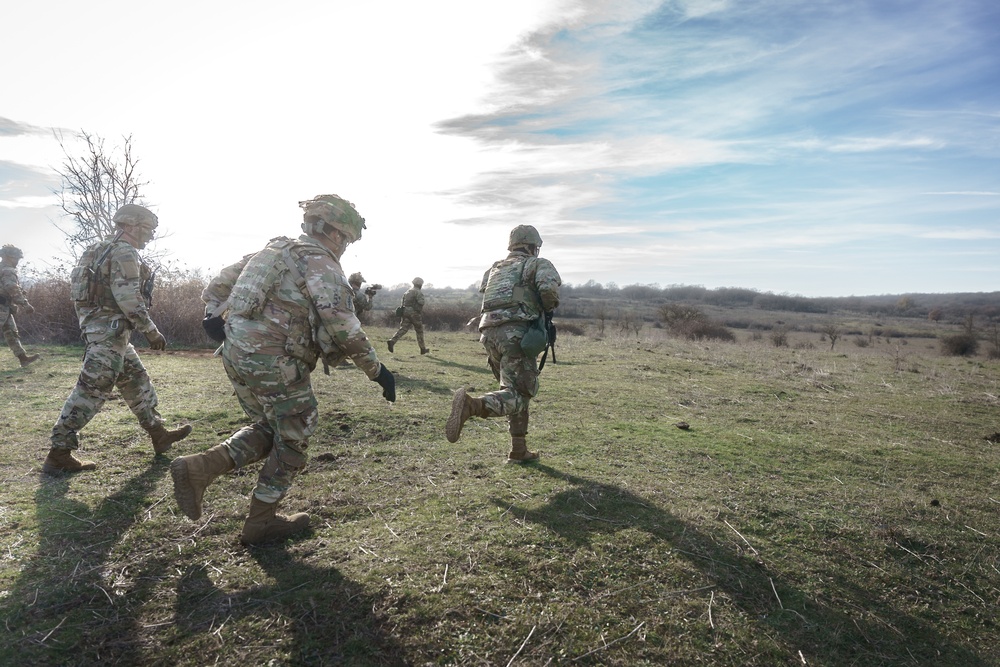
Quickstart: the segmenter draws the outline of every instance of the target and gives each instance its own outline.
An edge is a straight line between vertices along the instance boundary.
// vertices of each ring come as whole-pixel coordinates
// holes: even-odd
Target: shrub
[[[974,334],[967,333],[946,336],[941,338],[941,343],[942,353],[948,356],[970,356],[975,355],[978,350],[979,341]]]
[[[686,322],[674,328],[672,332],[689,340],[717,340],[727,342],[735,342],[736,338],[734,334],[722,324],[706,319],[706,320]]]
[[[579,336],[585,335],[585,330],[581,325],[556,319],[555,322],[558,335],[567,334]]]
[[[770,337],[773,346],[778,347],[788,347],[788,337],[787,330],[783,328],[772,330]]]

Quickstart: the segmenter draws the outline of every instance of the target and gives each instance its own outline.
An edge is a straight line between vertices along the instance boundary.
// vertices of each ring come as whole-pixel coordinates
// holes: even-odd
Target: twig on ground
[[[773,579],[769,578],[769,581],[771,585],[772,589],[781,609],[785,609],[784,608],[783,604],[776,590],[775,586],[773,582]]]
[[[508,662],[506,667],[511,667],[515,660],[522,651],[534,633],[537,626],[533,626],[529,633],[520,646],[516,652],[511,658]]]
[[[624,636],[605,644],[575,658],[573,658],[571,662],[575,662],[597,652],[608,648],[628,638],[637,632],[645,623],[644,621],[639,623],[634,629]]]
[[[708,616],[710,627],[714,630],[715,628],[712,616],[712,605],[714,601],[714,589],[711,593],[710,600],[708,606]]]
[[[61,627],[63,623],[67,620],[68,616],[63,618],[60,622],[41,639],[39,643],[44,644],[53,633]]]
[[[725,524],[742,539],[747,546],[754,554],[759,556],[759,552],[751,545],[747,539],[726,520],[723,520]]]

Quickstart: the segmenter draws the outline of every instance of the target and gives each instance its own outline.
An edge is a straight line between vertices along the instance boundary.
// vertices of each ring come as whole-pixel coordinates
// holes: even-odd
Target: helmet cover
[[[336,195],[318,195],[312,199],[298,202],[304,212],[302,228],[305,233],[312,235],[328,235],[327,226],[331,227],[343,233],[350,243],[361,239],[362,231],[366,227],[364,218],[359,215],[353,204]]]
[[[13,245],[9,244],[5,244],[0,250],[0,257],[9,257],[13,259],[19,259],[23,258],[23,253],[20,249]]]
[[[513,250],[516,246],[529,245],[541,248],[542,242],[541,238],[536,228],[530,225],[519,225],[511,230],[509,238],[508,250]]]
[[[143,226],[154,230],[158,224],[158,217],[148,209],[143,206],[135,204],[126,204],[119,208],[113,217],[113,222],[120,227],[124,227]]]

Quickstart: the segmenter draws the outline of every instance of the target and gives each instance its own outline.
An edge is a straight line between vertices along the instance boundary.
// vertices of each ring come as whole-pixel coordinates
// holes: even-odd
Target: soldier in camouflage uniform
[[[142,427],[150,434],[155,454],[163,454],[192,431],[189,424],[175,430],[167,430],[157,409],[158,401],[155,389],[130,339],[132,330],[143,332],[153,350],[164,350],[167,342],[150,317],[148,310],[151,293],[151,272],[137,253],[153,238],[158,222],[157,216],[143,206],[128,204],[120,208],[112,219],[119,229],[115,236],[92,245],[83,252],[71,275],[71,296],[86,346],[85,356],[77,384],[67,399],[51,433],[51,449],[42,467],[46,473],[68,472],[95,469],[95,462],[77,460],[72,453],[78,446],[78,432],[92,420],[117,388]]]
[[[21,344],[14,314],[19,307],[29,314],[34,313],[34,307],[30,304],[20,286],[17,269],[18,264],[23,255],[22,251],[17,247],[8,244],[0,248],[0,323],[5,341],[10,349],[19,360],[22,368],[41,358],[39,354],[28,355]]]
[[[307,461],[308,440],[318,426],[318,409],[310,378],[318,360],[333,366],[347,358],[383,389],[382,396],[389,401],[395,401],[395,377],[381,364],[354,311],[351,291],[339,260],[348,245],[361,237],[364,221],[351,203],[335,195],[321,195],[300,204],[304,211],[303,233],[297,239],[273,238],[264,249],[229,267],[209,283],[202,296],[209,320],[225,315],[222,362],[242,407],[253,423],[204,453],[176,458],[171,465],[175,498],[183,513],[194,521],[201,516],[204,491],[221,474],[263,460],[240,539],[248,545],[282,539],[308,528],[309,516],[302,512],[283,517],[275,511]]]
[[[473,416],[484,418],[506,416],[512,445],[507,462],[522,463],[537,460],[539,455],[528,450],[526,444],[530,401],[539,389],[537,355],[545,348],[522,350],[522,342],[532,322],[552,313],[559,303],[560,276],[551,262],[537,256],[542,242],[536,228],[520,224],[511,231],[509,239],[509,256],[495,263],[485,274],[479,288],[484,295],[479,326],[481,341],[487,352],[489,365],[501,388],[477,398],[469,396],[465,387],[454,393],[452,408],[445,430],[448,442],[456,442],[466,421]]]
[[[399,328],[387,343],[389,351],[394,353],[394,346],[412,327],[415,333],[420,350],[420,354],[426,354],[431,351],[424,344],[422,316],[425,300],[422,290],[423,279],[417,276],[412,282],[413,286],[404,293],[401,302],[402,313]]]
[[[360,272],[355,272],[350,275],[348,282],[353,294],[353,302],[356,315],[361,320],[366,312],[372,309],[373,305],[373,294],[362,291],[362,284],[366,281]]]

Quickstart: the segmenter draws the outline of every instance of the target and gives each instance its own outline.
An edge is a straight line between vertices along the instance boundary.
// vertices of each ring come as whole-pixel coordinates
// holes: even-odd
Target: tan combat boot
[[[309,515],[305,513],[297,513],[287,516],[277,515],[276,511],[278,503],[269,503],[259,500],[256,496],[252,496],[249,512],[240,538],[242,543],[247,546],[285,539],[308,528],[310,521]]]
[[[29,355],[25,354],[18,355],[18,357],[21,367],[25,367],[34,362],[40,359],[40,355],[38,354]]]
[[[485,410],[485,405],[482,399],[468,396],[466,387],[455,391],[453,398],[452,411],[447,421],[445,431],[447,440],[453,443],[458,441],[464,424],[471,416],[484,417],[488,416]]]
[[[76,472],[86,470],[93,470],[97,467],[95,462],[86,460],[79,460],[74,457],[71,449],[58,447],[52,447],[43,463],[43,472],[52,475],[67,472]]]
[[[155,454],[161,454],[171,449],[173,443],[181,440],[185,438],[191,433],[192,429],[191,425],[186,425],[180,428],[173,430],[167,430],[161,422],[154,427],[147,429],[153,444]]]
[[[173,481],[175,499],[182,512],[191,520],[198,520],[202,513],[202,501],[205,490],[218,476],[234,469],[236,465],[224,445],[218,445],[202,453],[179,457],[173,460],[170,467]]]
[[[511,441],[512,449],[508,456],[508,463],[525,463],[539,460],[539,453],[529,451],[526,446],[526,440],[524,436],[512,436]]]

